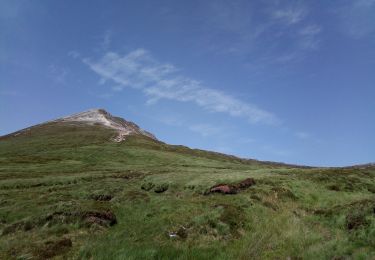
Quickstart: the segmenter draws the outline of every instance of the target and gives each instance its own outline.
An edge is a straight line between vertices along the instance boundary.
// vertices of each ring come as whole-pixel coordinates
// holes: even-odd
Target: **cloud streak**
[[[190,102],[210,112],[224,113],[234,117],[241,117],[251,123],[275,124],[279,124],[280,120],[273,114],[252,104],[240,100],[224,92],[207,87],[199,81],[185,76],[180,73],[176,67],[170,64],[158,62],[145,49],[137,49],[123,56],[113,52],[107,52],[104,56],[97,60],[87,59],[83,59],[83,62],[102,78],[102,83],[108,80],[112,81],[121,86],[138,89],[144,93],[148,98],[148,103],[152,104],[164,99],[182,102]]]
[[[359,0],[355,1],[350,1],[345,5],[338,9],[337,13],[338,13],[341,24],[341,29],[343,33],[355,39],[360,39],[369,36],[373,36],[375,33],[375,22],[374,24],[375,16],[375,0]]]
[[[288,25],[296,24],[303,20],[307,13],[305,9],[301,7],[297,7],[295,6],[287,9],[283,9],[275,10],[272,14],[273,18],[276,19],[280,20],[284,22]]]
[[[314,24],[312,24],[305,27],[299,31],[299,34],[301,39],[300,44],[300,48],[304,50],[313,50],[317,49],[320,42],[318,38],[319,33],[320,35],[322,28]]]

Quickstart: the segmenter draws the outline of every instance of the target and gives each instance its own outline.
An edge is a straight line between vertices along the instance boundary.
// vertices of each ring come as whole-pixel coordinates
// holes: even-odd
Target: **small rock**
[[[170,238],[174,238],[177,237],[177,233],[175,232],[169,232],[169,236]]]

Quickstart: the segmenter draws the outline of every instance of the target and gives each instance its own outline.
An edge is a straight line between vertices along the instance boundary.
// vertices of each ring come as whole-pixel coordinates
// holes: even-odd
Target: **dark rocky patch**
[[[47,241],[42,247],[34,249],[34,255],[39,258],[42,259],[49,259],[62,254],[66,253],[72,246],[72,241],[68,238],[64,238],[56,241]]]
[[[103,211],[79,211],[71,212],[57,211],[47,215],[48,216],[29,220],[22,220],[8,225],[3,228],[1,235],[7,235],[13,233],[17,231],[29,231],[37,227],[40,227],[46,225],[51,226],[55,224],[67,224],[71,223],[82,222],[90,226],[93,224],[97,224],[106,227],[111,226],[117,223],[117,219],[115,214],[110,210],[105,210]]]
[[[183,239],[186,239],[188,235],[187,229],[185,227],[181,226],[177,231],[176,233],[177,235],[178,236]]]
[[[98,201],[110,201],[113,197],[113,195],[107,194],[94,194],[89,197],[92,199]]]
[[[346,217],[346,226],[348,230],[358,229],[358,228],[366,226],[370,223],[369,222],[366,218],[366,212],[362,211],[353,211],[355,212],[350,212]]]
[[[151,182],[145,182],[141,185],[141,189],[148,191],[154,188],[155,186],[156,185]]]
[[[244,190],[252,186],[256,183],[254,179],[252,178],[248,178],[236,184],[219,184],[214,186],[210,188],[209,193],[213,193],[232,194],[237,194],[239,191]]]
[[[248,178],[244,180],[237,184],[236,187],[239,189],[245,189],[250,187],[254,185],[255,185],[255,180],[252,178]]]
[[[103,226],[111,226],[115,224],[117,224],[117,219],[114,213],[108,210],[109,211],[88,211],[83,213],[82,215],[82,219],[87,223],[91,225],[92,224],[97,224]]]
[[[183,240],[187,238],[188,236],[188,229],[182,226],[180,226],[177,230],[176,232],[176,228],[174,231],[170,232],[168,232],[168,237],[172,239],[174,239],[178,238]]]
[[[5,235],[13,233],[17,231],[18,230],[24,230],[24,228],[23,228],[25,224],[25,222],[24,221],[20,221],[9,225],[5,227],[4,228],[2,231],[2,235]]]
[[[375,214],[375,201],[371,199],[365,199],[357,201],[344,205],[338,205],[334,207],[326,209],[318,209],[311,211],[315,214],[325,217],[330,217],[335,215],[344,214],[345,216],[345,224],[348,231],[356,230],[367,226],[371,223],[369,222],[368,217]]]
[[[231,194],[236,194],[238,192],[236,188],[231,185],[223,184],[219,184],[217,185],[216,185],[210,189],[210,193],[214,193]]]
[[[339,186],[341,185],[334,184],[332,184],[327,187],[329,190],[336,191],[341,191],[342,189],[343,188]]]
[[[2,231],[2,235],[5,235],[13,233],[20,230],[21,231],[29,231],[33,229],[34,227],[38,225],[39,224],[35,221],[27,220],[22,220],[17,222],[16,222],[6,226],[4,228]]]
[[[154,192],[158,193],[162,193],[168,190],[169,186],[167,183],[163,183],[163,184],[156,185],[154,189]]]
[[[152,190],[156,193],[162,193],[168,190],[169,186],[169,184],[167,183],[163,183],[155,185],[154,183],[150,182],[145,182],[141,185],[141,189],[148,191]]]
[[[367,186],[367,190],[372,193],[375,193],[375,185],[369,184]]]
[[[47,216],[45,219],[46,222],[75,223],[73,222],[82,221],[88,225],[97,224],[103,226],[111,226],[117,223],[117,219],[114,213],[110,210],[103,211],[92,211],[70,212],[55,212]]]

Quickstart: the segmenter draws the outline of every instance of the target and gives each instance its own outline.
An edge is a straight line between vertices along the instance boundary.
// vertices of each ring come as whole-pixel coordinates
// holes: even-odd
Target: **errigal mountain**
[[[46,122],[0,137],[0,259],[249,259],[375,259],[375,166],[372,164],[342,168],[324,168],[299,166],[240,158],[219,153],[166,144],[134,123],[112,115],[102,109],[94,109]]]

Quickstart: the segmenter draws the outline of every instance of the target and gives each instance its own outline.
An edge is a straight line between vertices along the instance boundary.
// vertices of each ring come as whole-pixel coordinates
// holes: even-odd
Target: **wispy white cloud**
[[[313,24],[311,24],[301,29],[299,32],[300,37],[301,41],[300,46],[302,49],[311,50],[317,49],[321,40],[318,37],[322,30],[320,26]]]
[[[208,7],[208,13],[211,14],[207,16],[208,22],[211,25],[222,31],[230,32],[235,33],[240,33],[247,29],[250,29],[253,22],[252,5],[247,1],[238,0],[236,1],[215,1],[210,3]],[[251,31],[248,33],[252,33],[252,29]]]
[[[266,58],[269,60],[269,63],[278,64],[283,64],[296,61],[300,59],[301,59],[301,52],[298,50],[292,50],[292,51],[282,54],[274,56],[272,55],[269,57]]]
[[[302,21],[306,15],[307,11],[304,7],[300,6],[292,6],[290,7],[281,9],[277,9],[272,12],[272,17],[281,21],[287,24],[288,25],[296,24]]]
[[[287,38],[291,43],[291,49],[287,52],[275,57],[275,63],[288,63],[302,60],[307,54],[310,51],[318,49],[319,45],[321,41],[319,36],[322,30],[320,26],[316,24],[305,24],[310,11],[307,5],[298,2],[293,4],[280,6],[279,4],[271,8],[271,16],[279,27],[281,36]],[[287,29],[282,29],[281,25],[287,26]]]
[[[152,104],[162,99],[172,100],[182,102],[191,102],[204,109],[211,112],[215,112],[224,113],[234,117],[241,117],[252,123],[277,124],[281,121],[273,114],[252,104],[240,100],[224,92],[207,87],[199,81],[185,76],[179,73],[175,66],[167,63],[161,63],[156,60],[145,50],[138,49],[122,56],[114,52],[108,52],[101,58],[95,61],[91,59],[83,59],[84,63],[105,80],[111,80],[121,86],[130,87],[141,90],[149,99],[148,103]]]
[[[101,47],[103,50],[107,50],[110,47],[111,43],[112,32],[109,30],[107,30],[102,37]]]
[[[118,85],[114,86],[112,88],[113,91],[118,92],[122,91],[124,88],[124,86]]]
[[[288,36],[291,43],[291,46],[288,51],[280,51],[276,48],[277,51],[271,52],[263,57],[262,56],[261,63],[262,64],[268,65],[273,64],[286,64],[300,61],[304,59],[309,52],[319,49],[321,43],[320,34],[322,30],[321,27],[315,24],[308,24],[310,25],[299,26],[294,30],[290,31]]]
[[[299,34],[306,36],[314,36],[320,33],[321,32],[321,28],[318,26],[314,24],[310,25],[309,25],[300,30]]]
[[[255,58],[251,60],[251,64],[245,64],[256,71],[261,71],[268,67],[283,64],[292,64],[304,60],[310,52],[318,49],[321,44],[321,39],[320,35],[322,30],[321,26],[316,23],[312,23],[309,15],[311,11],[308,5],[302,2],[281,3],[280,1],[270,1],[260,8],[265,15],[262,16],[262,19],[253,21],[252,28],[254,34],[254,28],[263,28],[252,38],[256,40],[255,49],[248,52]],[[282,43],[288,42],[287,46]]]
[[[204,13],[201,14],[201,19],[202,29],[204,32],[203,37],[199,42],[206,44],[202,50],[218,53],[216,54],[233,54],[242,55],[251,51],[254,47],[257,39],[267,27],[266,23],[259,24],[255,22],[254,11],[255,9],[252,2],[245,0],[237,0],[229,1],[221,0],[207,3]]]
[[[304,31],[304,27],[308,27],[307,21],[312,21],[312,10],[310,5],[305,1],[258,1],[236,0],[229,1],[221,0],[205,2],[195,10],[194,20],[199,22],[199,31],[202,35],[199,40],[190,43],[194,45],[198,43],[200,51],[214,53],[218,55],[231,55],[236,56],[245,61],[245,66],[251,68],[253,73],[263,73],[267,67],[283,64],[293,64],[306,58],[310,52],[319,48],[321,43],[318,31],[312,36],[313,31],[310,32]],[[280,66],[280,70],[285,70]],[[284,42],[288,42],[287,46]]]
[[[68,52],[68,56],[69,56],[75,59],[80,58],[80,53],[76,51],[73,50]]]
[[[167,75],[175,71],[175,68],[169,64],[161,64],[154,60],[149,56],[148,52],[142,49],[138,49],[131,52],[124,56],[121,56],[114,52],[108,52],[99,60],[95,62],[89,59],[83,59],[83,62],[87,65],[102,78],[101,84],[106,80],[112,80],[118,84],[129,87],[142,89],[152,83],[154,84],[165,79]]]
[[[55,82],[59,83],[60,84],[64,84],[66,80],[66,78],[69,72],[69,70],[59,66],[55,64],[51,64],[49,67],[49,70],[51,75]]]
[[[367,36],[375,34],[375,0],[357,0],[355,1],[350,1],[339,8],[336,11],[340,20],[341,27],[341,31],[345,34],[355,39],[359,39]]]

